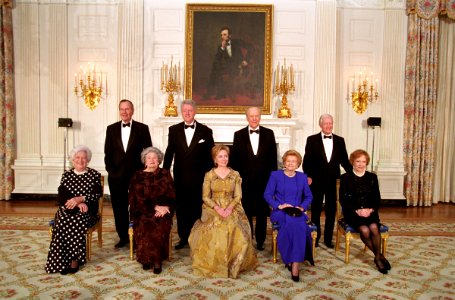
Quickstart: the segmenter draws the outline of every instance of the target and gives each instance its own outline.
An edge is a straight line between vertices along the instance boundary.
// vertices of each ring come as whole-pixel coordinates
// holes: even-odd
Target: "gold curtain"
[[[437,18],[442,15],[447,15],[448,18],[455,19],[455,0],[407,0],[406,7],[406,11],[407,15],[417,14],[418,18],[426,19]]]
[[[11,167],[14,161],[15,149],[15,141],[16,137],[15,128],[14,89],[14,74],[13,37],[12,14],[11,1],[0,1],[0,25],[1,29],[0,40],[0,200],[9,200],[13,189],[13,171]]]
[[[439,66],[438,91],[436,109],[436,126],[434,184],[433,203],[442,202],[450,202],[455,203],[455,157],[452,150],[455,149],[455,19],[444,18],[440,18],[440,27],[439,34],[440,38],[439,53]]]
[[[439,29],[439,15],[450,1],[424,0],[407,0],[408,22],[408,38],[406,60],[404,115],[404,163],[407,174],[405,178],[405,194],[407,201],[407,205],[418,206],[432,206],[433,189],[435,138],[435,110],[437,98],[438,65]]]

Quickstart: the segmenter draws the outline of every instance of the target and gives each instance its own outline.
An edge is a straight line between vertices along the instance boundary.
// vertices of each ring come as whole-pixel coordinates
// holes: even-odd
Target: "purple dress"
[[[307,176],[301,172],[296,172],[295,177],[288,177],[282,169],[271,173],[264,195],[264,197],[272,209],[270,218],[273,223],[278,223],[279,227],[279,231],[277,239],[278,249],[285,264],[296,262],[302,262],[306,260],[313,262],[311,247],[312,243],[310,230],[307,224],[308,218],[306,213],[299,217],[290,216],[278,208],[279,205],[286,203],[303,208],[307,211],[312,201],[312,194],[307,181]]]

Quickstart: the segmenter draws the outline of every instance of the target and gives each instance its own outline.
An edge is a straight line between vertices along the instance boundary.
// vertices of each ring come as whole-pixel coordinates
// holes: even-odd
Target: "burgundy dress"
[[[169,255],[169,249],[168,245],[169,237],[172,226],[172,219],[174,211],[175,192],[174,183],[169,171],[165,169],[158,168],[155,172],[151,172],[137,171],[131,180],[129,191],[129,200],[131,220],[134,222],[134,244],[136,251],[136,258],[139,263],[143,264],[161,264],[163,260],[167,259]],[[162,206],[169,206],[171,213],[161,217],[155,217],[155,205]]]

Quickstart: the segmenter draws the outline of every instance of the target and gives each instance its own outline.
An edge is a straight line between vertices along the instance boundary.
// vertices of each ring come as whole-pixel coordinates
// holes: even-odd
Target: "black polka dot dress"
[[[64,200],[60,202],[60,205],[55,215],[53,231],[45,269],[47,273],[60,272],[67,268],[69,268],[72,260],[78,260],[79,266],[85,264],[86,260],[86,235],[87,229],[95,224],[99,217],[97,214],[98,210],[98,200],[102,193],[101,182],[101,174],[97,171],[87,167],[87,171],[81,174],[77,174],[72,170],[67,171],[63,174],[59,189],[59,198]],[[78,210],[70,210],[65,208],[64,202],[75,196],[85,196],[85,202],[88,207],[88,213],[83,213]]]

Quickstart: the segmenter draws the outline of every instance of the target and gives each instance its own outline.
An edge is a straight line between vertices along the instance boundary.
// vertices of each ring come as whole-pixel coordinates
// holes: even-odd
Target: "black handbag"
[[[302,216],[303,212],[298,208],[294,207],[287,207],[282,210],[288,215],[294,217],[298,217]]]

